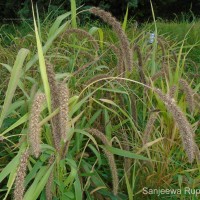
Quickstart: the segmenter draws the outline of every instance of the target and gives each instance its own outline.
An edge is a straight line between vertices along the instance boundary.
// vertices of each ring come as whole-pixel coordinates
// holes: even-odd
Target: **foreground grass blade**
[[[123,30],[126,31],[127,24],[128,18],[128,6],[126,12],[124,19],[122,27]]]
[[[90,34],[93,35],[98,31],[99,39],[99,41],[101,49],[103,49],[104,35],[104,33],[102,29],[97,27],[92,27],[89,31]]]
[[[11,190],[15,180],[17,170],[20,159],[21,152],[22,153],[25,149],[25,142],[21,147],[18,153],[8,164],[1,172],[0,175],[0,184],[10,173],[9,179],[8,177],[7,187],[7,191],[5,195],[3,200],[6,200],[9,193],[10,193],[10,189]]]
[[[70,17],[71,12],[68,12],[64,14],[59,16],[58,18],[57,16],[57,18],[51,27],[48,34],[48,39],[50,39],[53,35],[54,37],[54,35],[59,28],[63,20],[67,18],[69,15]]]
[[[45,166],[41,167],[40,171],[37,174],[34,181],[26,193],[24,197],[24,200],[34,200],[38,199],[38,198],[40,194],[44,188],[48,180],[50,174],[54,166],[54,165],[53,163],[49,169]]]
[[[10,80],[8,86],[6,93],[5,99],[4,102],[1,113],[0,120],[0,127],[2,126],[3,120],[4,120],[6,116],[13,97],[19,81],[21,76],[22,68],[24,61],[27,56],[29,52],[29,50],[23,48],[23,49],[20,50],[16,58],[16,60],[12,69],[11,74]]]
[[[20,158],[20,156],[18,153],[8,164],[1,172],[0,175],[0,183],[12,172],[13,168],[17,168],[18,163]]]
[[[75,192],[76,198],[76,200],[82,200],[83,199],[82,194],[82,190],[80,181],[78,175],[77,175],[75,179],[76,179],[74,183]]]
[[[71,0],[71,14],[72,26],[73,28],[77,28],[76,15],[76,0]]]
[[[68,17],[71,13],[72,12],[67,12],[69,13],[65,13],[67,14],[63,16],[65,17],[58,17],[54,24],[53,25],[50,30],[48,39],[44,46],[43,47],[43,53],[46,53],[54,41],[58,36],[59,35],[65,30],[70,23],[68,22],[70,21],[68,21],[63,24],[58,28],[58,27],[62,22],[64,19]],[[38,60],[38,53],[35,55],[34,55],[32,59],[27,63],[26,67],[26,71],[30,69]]]
[[[24,123],[28,120],[28,115],[29,117],[28,113],[23,116],[17,121],[13,124],[1,134],[0,135],[2,136],[7,133],[19,126]]]
[[[40,71],[43,83],[45,93],[47,102],[48,109],[51,114],[51,102],[50,93],[50,89],[49,85],[48,80],[46,69],[45,61],[43,53],[43,51],[40,39],[38,30],[36,22],[35,17],[33,6],[32,4],[33,15],[34,25],[36,38],[38,54],[39,59],[39,63]]]

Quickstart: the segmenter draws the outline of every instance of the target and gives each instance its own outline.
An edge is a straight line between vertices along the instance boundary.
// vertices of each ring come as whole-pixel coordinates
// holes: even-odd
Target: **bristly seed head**
[[[186,80],[182,79],[179,80],[180,85],[186,96],[186,101],[187,101],[190,112],[193,112],[194,108],[194,99],[193,95],[194,93],[192,89],[189,85]]]
[[[61,137],[64,141],[65,143],[67,139],[67,133],[68,133],[70,128],[68,124],[69,122],[69,91],[68,87],[64,84],[59,84],[59,94],[60,108],[59,119],[60,123]]]
[[[47,62],[47,72],[48,80],[50,88],[52,104],[52,109],[53,111],[59,108],[60,103],[59,100],[59,92],[58,85],[57,83],[55,74],[53,65],[52,64]],[[52,131],[54,144],[57,151],[59,151],[60,145],[60,138],[61,140],[60,129],[59,116],[57,115],[53,117],[51,121]]]
[[[45,100],[45,95],[42,93],[37,93],[33,102],[33,104],[31,110],[29,124],[29,137],[30,147],[33,154],[37,159],[40,154],[41,150],[40,149],[41,135],[40,137],[41,132],[40,121],[40,114],[42,107],[43,104]]]
[[[140,78],[140,81],[145,84],[146,84],[146,79],[143,67],[143,59],[142,54],[140,48],[136,43],[133,47],[133,51],[132,49],[133,52],[136,51],[138,59],[138,70]]]
[[[46,185],[45,191],[46,195],[46,200],[51,200],[53,199],[52,190],[53,180],[54,176],[53,171],[52,171],[48,179],[48,181]],[[52,156],[50,156],[48,164],[48,166],[51,166],[55,160],[55,158],[53,154]]]
[[[170,88],[169,95],[170,96],[168,97],[173,98],[175,97],[176,89],[177,91],[177,87],[178,86],[174,85]]]
[[[192,163],[195,157],[195,151],[196,153],[195,147],[196,149],[196,144],[194,138],[194,133],[191,125],[188,121],[186,117],[180,109],[176,104],[174,100],[169,97],[168,95],[164,95],[159,89],[154,89],[154,90],[159,97],[164,103],[165,104],[167,109],[172,113],[173,118],[177,124],[179,128],[180,131],[183,144],[183,146],[186,152],[190,163]]]
[[[113,154],[112,154],[108,151],[105,149],[104,150],[105,154],[108,160],[108,161],[110,168],[112,176],[113,186],[113,191],[114,195],[117,195],[118,192],[119,182],[118,176],[117,169],[115,161]],[[101,132],[99,130],[95,129],[92,128],[92,129],[87,130],[89,133],[95,136],[99,139],[101,140],[104,145],[111,146],[110,142],[108,140],[105,135]]]
[[[112,14],[101,9],[96,7],[92,7],[89,11],[95,15],[99,16],[102,20],[112,26],[113,29],[117,35],[120,41],[120,47],[122,51],[123,56],[125,65],[127,70],[131,71],[133,66],[133,57],[132,52],[130,48],[130,44],[128,39],[126,35],[121,26],[120,22],[119,22],[111,15]]]
[[[143,139],[143,143],[144,145],[149,142],[149,138],[154,126],[154,124],[158,116],[158,113],[157,112],[153,112],[151,113],[146,125],[144,132]]]
[[[23,197],[25,189],[24,185],[24,181],[26,174],[27,165],[28,163],[29,153],[28,148],[21,156],[18,170],[17,171],[17,175],[15,181],[14,198],[14,200],[23,200]]]

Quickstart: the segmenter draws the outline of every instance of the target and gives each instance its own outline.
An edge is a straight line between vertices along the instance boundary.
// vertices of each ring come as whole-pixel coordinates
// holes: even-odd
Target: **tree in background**
[[[137,20],[141,21],[145,21],[151,17],[151,13],[150,2],[149,0],[125,0],[121,1],[117,0],[76,0],[77,7],[83,5],[82,9],[86,8],[89,6],[97,6],[109,11],[118,18],[123,18],[126,11],[127,5],[129,6],[129,16],[133,17]],[[187,13],[191,11],[196,15],[200,14],[199,13],[200,5],[200,0],[183,0],[168,0],[162,1],[164,0],[152,0],[153,5],[156,16],[165,19],[171,19],[175,17],[174,13],[179,16],[182,13]],[[9,0],[0,2],[0,16],[1,20],[7,18],[28,18],[32,17],[31,4],[31,0]],[[41,16],[46,14],[47,12],[56,11],[57,15],[58,15],[67,10],[70,10],[70,0],[65,1],[61,0],[33,0],[38,6],[39,11]]]

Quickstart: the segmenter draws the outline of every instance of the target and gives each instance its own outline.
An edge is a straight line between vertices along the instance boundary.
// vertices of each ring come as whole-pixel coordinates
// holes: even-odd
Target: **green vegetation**
[[[77,7],[82,7],[79,9],[86,9],[91,7],[96,6],[113,13],[115,17],[122,19],[125,13],[128,5],[129,9],[130,17],[134,17],[134,19],[144,22],[152,17],[150,6],[150,1],[144,0],[125,0],[121,1],[117,0],[76,0]],[[182,0],[157,0],[152,2],[156,16],[161,18],[168,19],[174,19],[174,17],[181,18],[186,14],[188,19],[192,20],[194,15],[199,16],[200,0],[184,0],[184,4]],[[19,23],[21,19],[31,19],[32,17],[31,0],[8,0],[0,3],[0,21],[6,23],[11,21]],[[45,17],[47,13],[54,12],[55,15],[58,16],[70,9],[70,1],[56,0],[36,0],[32,1],[37,5],[41,18]],[[86,13],[85,15],[78,15],[82,17],[86,17]]]
[[[139,27],[127,22],[125,17],[123,26],[108,13],[97,8],[92,8],[82,13],[96,15],[102,23],[92,22],[81,28],[76,17],[78,11],[74,0],[72,0],[71,12],[66,12],[54,19],[49,15],[45,20],[40,20],[38,10],[35,11],[33,24],[23,24],[22,29],[18,27],[1,27],[4,32],[1,37],[0,50],[1,69],[0,96],[1,113],[0,118],[0,199],[8,199],[43,200],[47,199],[80,200],[85,199],[90,200],[113,199],[111,200],[158,199],[158,194],[144,194],[151,193],[147,188],[156,189],[169,189],[177,192],[161,194],[162,199],[198,199],[195,193],[184,192],[185,187],[195,190],[199,188],[200,131],[199,80],[199,60],[198,56],[200,39],[198,33],[199,22],[190,23],[172,23],[156,22]],[[158,33],[153,37],[149,33]],[[101,24],[106,22],[107,26]]]

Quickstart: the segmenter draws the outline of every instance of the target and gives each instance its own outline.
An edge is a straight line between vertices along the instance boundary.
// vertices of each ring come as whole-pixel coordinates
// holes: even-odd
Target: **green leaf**
[[[44,175],[38,184],[35,191],[34,192],[33,196],[33,200],[37,200],[37,199],[45,186],[47,182],[51,172],[54,166],[54,164],[52,165],[51,166],[48,170],[49,171],[46,171]]]
[[[77,166],[74,160],[67,158],[66,160],[68,165],[70,166],[71,170],[71,171],[67,178],[64,182],[64,183],[66,187],[70,187],[72,185],[74,180],[77,175]],[[70,186],[68,186],[69,184]]]
[[[0,133],[1,136],[9,132],[15,128],[26,122],[28,119],[28,113],[23,116],[17,121],[7,129],[1,134]]]
[[[45,44],[42,49],[43,49],[43,53],[45,54],[48,50],[52,44],[53,42],[58,36],[59,35],[65,30],[70,23],[69,21],[68,21],[64,23],[59,27],[58,27],[62,22],[65,18],[59,18],[59,16],[53,25],[50,30],[49,36]],[[38,60],[39,56],[38,58],[38,54],[39,53],[35,54],[31,60],[26,64],[26,71],[30,69]],[[65,17],[67,17],[71,14],[70,13],[71,12],[66,13]],[[56,26],[55,24],[56,22]]]
[[[64,14],[57,17],[57,18],[51,27],[48,34],[48,39],[50,39],[53,35],[54,37],[55,32],[56,33],[60,26],[63,20],[67,18],[69,15],[70,17],[71,12],[66,12],[68,13],[64,13]]]
[[[96,33],[98,30],[99,40],[99,41],[101,49],[103,49],[103,46],[104,34],[102,29],[97,27],[92,27],[89,31],[90,34],[92,35]]]
[[[80,133],[87,136],[88,137],[89,137],[96,146],[98,149],[98,145],[95,139],[92,135],[87,132],[83,130],[78,129],[74,129],[74,132]]]
[[[94,151],[93,152],[96,156],[98,160],[98,167],[100,168],[102,164],[101,155],[96,149],[93,145],[89,144],[88,147],[92,150],[90,151]]]
[[[76,15],[76,0],[71,0],[71,16],[72,26],[73,28],[77,28]]]
[[[77,200],[82,200],[83,199],[82,194],[83,193],[81,188],[81,184],[78,176],[78,174],[75,179],[77,180],[74,182],[75,193],[76,199]]]
[[[106,146],[106,149],[113,154],[121,156],[130,158],[135,159],[149,161],[153,161],[150,159],[145,157],[131,152],[116,148],[110,146]]]
[[[108,139],[109,140],[111,140],[112,136],[112,128],[111,121],[109,116],[108,111],[107,109],[104,109],[104,113],[105,127],[105,132]]]
[[[24,61],[29,52],[29,50],[25,49],[21,49],[18,53],[13,67],[11,73],[10,81],[9,81],[4,102],[1,113],[0,120],[0,128],[2,125],[3,121],[5,118],[8,112],[13,97],[19,81],[21,76],[22,68]]]
[[[51,104],[50,89],[47,75],[45,61],[43,53],[42,45],[40,39],[38,30],[36,22],[35,17],[33,6],[32,4],[33,16],[34,24],[36,39],[38,53],[39,59],[39,63],[40,71],[43,83],[45,93],[47,102],[48,109],[51,114]]]
[[[128,8],[127,6],[126,12],[123,23],[122,28],[125,32],[126,30],[127,23],[128,17]]]
[[[0,183],[12,172],[14,168],[16,169],[19,162],[19,159],[20,157],[18,153],[8,164],[1,172],[0,175]]]
[[[129,200],[133,200],[133,193],[130,183],[126,174],[125,173],[125,178],[126,182],[127,190],[129,198]]]
[[[89,120],[85,127],[87,128],[91,126],[97,119],[100,115],[102,111],[100,108],[99,110],[97,110],[94,114]]]
[[[10,174],[9,178],[8,179],[7,186],[8,188],[5,196],[3,200],[6,200],[8,195],[9,194],[15,180],[16,174],[18,168],[19,160],[20,162],[20,157],[23,151],[24,153],[26,146],[26,145],[27,144],[23,143],[20,148],[17,155],[12,159],[8,165],[4,168],[0,174],[0,181],[1,183],[4,179],[6,177]]]
[[[37,200],[37,199],[44,188],[47,182],[51,172],[54,166],[54,164],[52,164],[48,170],[48,167],[46,166],[41,167],[40,171],[37,174],[34,181],[27,191],[25,195],[24,194],[24,199],[22,200]]]

